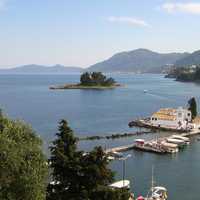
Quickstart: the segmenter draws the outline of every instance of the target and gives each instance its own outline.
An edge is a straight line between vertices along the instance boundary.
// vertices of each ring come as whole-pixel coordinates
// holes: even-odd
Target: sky
[[[191,52],[200,49],[200,0],[0,0],[0,67],[5,68],[23,65],[32,63],[46,65],[62,64],[66,66],[74,66],[87,67],[110,57],[114,54],[123,51],[127,51],[139,48],[145,48],[164,53],[167,52]]]

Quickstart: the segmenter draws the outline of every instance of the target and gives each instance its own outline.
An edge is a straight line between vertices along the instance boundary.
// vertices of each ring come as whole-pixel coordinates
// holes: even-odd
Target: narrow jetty
[[[139,131],[127,133],[113,133],[110,135],[107,134],[107,135],[100,134],[91,136],[82,137],[78,138],[80,141],[87,140],[93,140],[108,139],[112,139],[112,140],[121,138],[126,137],[131,137],[137,135],[141,135],[151,133],[153,132],[149,130],[150,131],[145,130],[147,131]]]

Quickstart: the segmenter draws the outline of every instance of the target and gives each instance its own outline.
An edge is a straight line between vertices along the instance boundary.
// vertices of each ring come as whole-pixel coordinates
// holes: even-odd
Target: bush
[[[37,137],[35,133],[31,127],[20,121],[11,120],[5,117],[1,113],[0,120],[0,171],[0,199],[5,200],[44,200],[46,197],[47,170],[47,166],[45,157],[42,152],[42,144],[41,140]]]

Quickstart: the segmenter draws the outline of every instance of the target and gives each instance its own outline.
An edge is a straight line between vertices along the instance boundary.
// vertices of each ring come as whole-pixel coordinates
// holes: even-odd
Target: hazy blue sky
[[[6,67],[32,63],[52,65],[58,63],[66,65],[74,65],[84,67],[107,58],[120,51],[126,51],[138,48],[146,48],[162,52],[181,51],[192,51],[200,49],[200,0],[178,0],[180,1],[172,0],[0,0],[0,67]]]

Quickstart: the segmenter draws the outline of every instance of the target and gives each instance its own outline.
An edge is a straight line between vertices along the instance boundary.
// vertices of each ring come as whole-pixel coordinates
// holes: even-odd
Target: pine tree
[[[55,184],[49,184],[48,189],[47,199],[63,200],[66,199],[76,199],[76,195],[78,194],[79,189],[78,185],[79,181],[79,176],[78,178],[80,168],[79,164],[81,164],[79,160],[82,153],[77,151],[77,145],[76,147],[77,139],[73,136],[73,132],[70,128],[65,120],[61,120],[59,124],[59,132],[56,134],[57,138],[53,143],[53,146],[50,147],[51,155],[49,162],[52,169],[52,175],[53,183]]]
[[[89,197],[90,196],[97,191],[99,187],[109,185],[113,180],[114,174],[108,167],[108,160],[106,155],[101,147],[95,147],[93,150],[84,156],[82,157],[81,162],[83,166],[83,180],[84,180],[83,184],[88,193]]]
[[[108,160],[106,155],[101,147],[96,147],[91,152],[85,153],[77,150],[77,140],[74,136],[72,131],[65,120],[62,120],[59,124],[59,131],[56,135],[57,137],[52,146],[50,147],[51,155],[49,162],[52,169],[52,174],[53,184],[49,184],[47,191],[47,200],[93,200],[97,199],[98,194],[98,199],[107,200],[124,200],[130,194],[126,191],[116,191],[107,187],[113,180],[113,173],[108,167]]]

